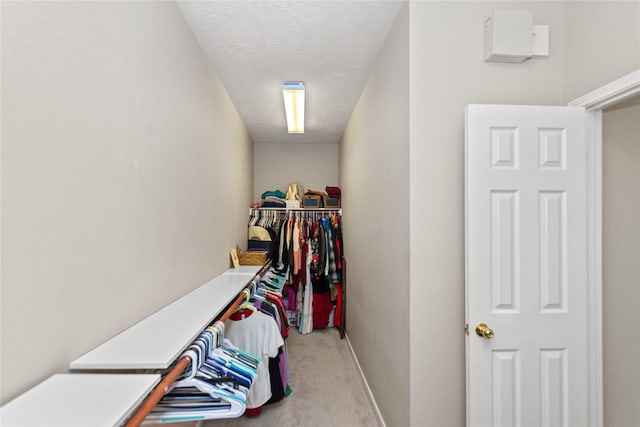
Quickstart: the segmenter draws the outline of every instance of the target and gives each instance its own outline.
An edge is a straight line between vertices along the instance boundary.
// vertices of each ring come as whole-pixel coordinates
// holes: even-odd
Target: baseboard
[[[348,335],[345,335],[345,338],[349,347],[352,356],[363,381],[370,401],[374,408],[377,417],[381,427],[386,427],[386,424],[371,390],[364,374],[361,368],[360,364],[352,346],[349,339]]]

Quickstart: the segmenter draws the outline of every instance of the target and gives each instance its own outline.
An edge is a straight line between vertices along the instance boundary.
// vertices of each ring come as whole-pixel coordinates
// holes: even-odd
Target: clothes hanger
[[[223,384],[212,384],[197,378],[193,379],[177,381],[173,386],[172,391],[177,388],[188,388],[192,387],[214,399],[221,399],[228,405],[229,409],[221,410],[212,409],[207,410],[206,405],[204,409],[180,410],[161,413],[155,416],[151,414],[148,418],[154,419],[163,423],[175,421],[196,420],[196,419],[205,420],[212,419],[233,418],[241,416],[246,411],[246,394],[239,395],[233,392],[232,389],[221,387]]]
[[[211,336],[212,343],[210,352],[214,348],[218,347],[220,342],[219,337],[219,330],[211,324],[206,330]]]
[[[222,343],[224,339],[225,324],[223,322],[217,321],[211,327],[217,331],[216,342],[216,347],[219,347]]]
[[[261,361],[259,357],[251,353],[241,349],[233,345],[230,340],[224,339],[223,343],[218,347],[236,356],[246,363],[248,362],[249,366],[254,366],[257,370],[257,367]]]
[[[235,362],[239,362],[239,365],[242,371],[253,378],[257,373],[258,366],[260,362],[260,358],[257,356],[236,347],[226,338],[221,346],[216,349],[212,356],[218,356],[231,361],[231,367],[237,366]]]
[[[224,349],[216,347],[207,355],[196,373],[195,377],[215,378],[221,378],[226,376],[230,376],[243,384],[248,388],[257,374],[257,366],[253,366],[252,361],[246,362],[240,358]],[[215,385],[221,381],[214,381]]]
[[[230,319],[235,321],[242,320],[247,317],[251,316],[256,309],[250,302],[250,292],[246,287],[242,292],[245,296],[245,300],[240,304],[231,316]]]
[[[239,307],[243,309],[246,308],[254,309],[250,305],[251,292],[246,288],[241,292],[245,295],[245,299],[244,301]]]
[[[208,358],[203,366],[203,371],[212,370],[222,376],[230,376],[237,379],[240,384],[246,387],[250,387],[256,375],[251,376],[252,370],[249,369],[244,371],[240,370],[237,366],[227,365],[226,362],[220,362],[220,358]]]
[[[166,401],[167,405],[149,416],[147,420],[165,422],[192,419],[232,418],[243,414],[246,407],[246,399],[251,385],[257,374],[257,368],[260,362],[259,358],[232,345],[229,340],[224,339],[224,323],[217,321],[202,332],[183,355],[189,357],[191,363],[182,378],[173,384],[171,391],[181,394],[180,397],[168,397]],[[253,282],[247,289],[243,290],[245,297],[244,307],[254,311],[255,307],[250,304],[250,298],[255,297],[258,286]],[[203,395],[189,398],[190,394],[189,389],[198,390],[213,399],[209,401],[203,400]],[[187,407],[171,408],[172,402],[182,402]]]
[[[172,396],[164,401],[169,402],[169,406],[157,411],[150,416],[148,420],[158,420],[165,422],[189,419],[199,419],[232,418],[243,414],[246,408],[246,399],[251,385],[257,373],[257,365],[253,366],[239,358],[217,347],[213,349],[209,357],[204,357],[204,363],[200,364],[203,360],[201,352],[207,341],[206,337],[213,338],[213,333],[208,329],[186,353],[192,360],[191,372],[188,378],[180,380],[173,384],[169,392],[183,393],[177,408],[171,408]],[[189,397],[189,393],[184,394],[180,389],[184,389],[194,388],[211,397],[211,401],[203,400],[202,396]],[[224,405],[220,404],[219,400],[225,401]],[[220,327],[219,323],[212,328]],[[242,354],[237,350],[238,355]]]
[[[203,366],[211,366],[211,364],[216,364],[224,368],[230,369],[235,373],[241,375],[249,380],[248,387],[257,373],[257,366],[255,369],[235,356],[224,352],[223,350],[217,350],[208,356]]]

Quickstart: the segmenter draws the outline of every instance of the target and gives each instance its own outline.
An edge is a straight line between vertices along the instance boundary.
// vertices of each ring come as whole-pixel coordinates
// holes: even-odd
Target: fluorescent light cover
[[[286,117],[287,121],[288,133],[304,133],[304,115],[305,93],[304,83],[300,82],[285,82],[282,86],[285,109]]]

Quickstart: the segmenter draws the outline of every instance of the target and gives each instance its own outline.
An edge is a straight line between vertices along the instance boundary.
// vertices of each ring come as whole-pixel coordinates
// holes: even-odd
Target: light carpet
[[[349,349],[346,339],[341,340],[337,329],[315,330],[310,334],[302,335],[292,328],[288,338],[290,382],[293,393],[281,401],[264,407],[260,416],[253,418],[244,416],[236,419],[206,421],[202,423],[202,427],[217,427],[221,426],[240,427],[289,427],[298,426],[375,427],[380,425],[373,406],[368,397],[364,383]]]

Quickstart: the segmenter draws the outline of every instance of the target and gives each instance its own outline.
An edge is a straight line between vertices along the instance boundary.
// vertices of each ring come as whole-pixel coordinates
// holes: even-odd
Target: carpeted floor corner
[[[202,427],[230,426],[235,427],[298,427],[302,426],[317,427],[333,426],[338,427],[375,427],[380,425],[373,406],[369,399],[362,379],[351,354],[346,340],[341,340],[337,329],[315,330],[310,334],[302,335],[292,328],[288,339],[289,357],[290,383],[293,393],[281,401],[264,407],[260,416],[255,418],[243,417],[225,420],[213,420],[202,423]]]

